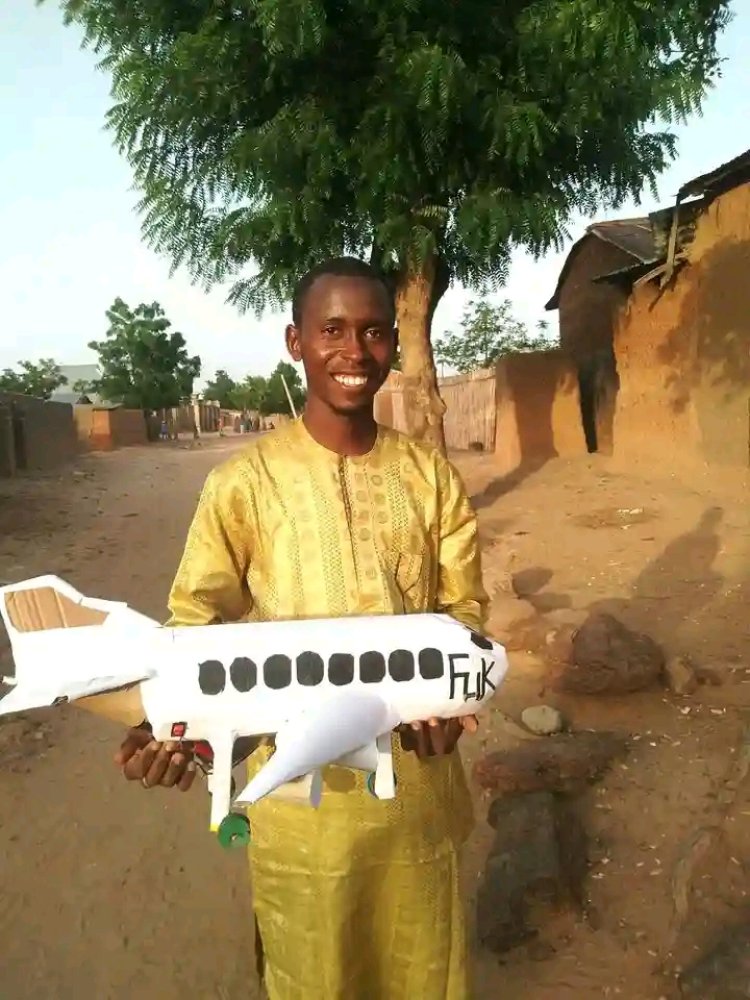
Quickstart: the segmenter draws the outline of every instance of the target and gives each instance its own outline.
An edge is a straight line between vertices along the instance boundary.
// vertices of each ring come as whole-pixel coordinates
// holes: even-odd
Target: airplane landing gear
[[[244,846],[250,843],[251,839],[250,823],[246,816],[238,813],[228,813],[220,823],[217,834],[220,845],[225,848]]]
[[[373,797],[377,797],[375,791],[375,771],[368,773],[366,780],[366,787],[369,792]],[[394,789],[397,785],[397,780],[394,773]]]

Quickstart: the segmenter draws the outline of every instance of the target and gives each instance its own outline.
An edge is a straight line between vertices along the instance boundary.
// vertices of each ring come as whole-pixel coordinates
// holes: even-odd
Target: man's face
[[[287,326],[286,337],[288,350],[295,361],[302,361],[306,376],[309,395],[318,399],[337,413],[351,413],[371,406],[373,398],[387,377],[394,357],[396,341],[392,310],[386,291],[378,281],[366,278],[325,275],[317,279],[309,289],[303,303],[299,326]]]

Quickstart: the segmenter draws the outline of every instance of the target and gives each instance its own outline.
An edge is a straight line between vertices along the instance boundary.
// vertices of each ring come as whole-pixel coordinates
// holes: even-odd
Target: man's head
[[[370,408],[374,397],[389,373],[396,350],[395,309],[393,298],[383,279],[373,267],[354,258],[345,257],[325,261],[309,271],[299,281],[294,291],[292,307],[293,322],[286,329],[287,347],[293,359],[303,363],[310,397],[314,397],[338,413],[351,413]]]

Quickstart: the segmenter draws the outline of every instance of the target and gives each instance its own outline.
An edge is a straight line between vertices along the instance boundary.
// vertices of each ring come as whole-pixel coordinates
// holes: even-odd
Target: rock
[[[558,735],[526,742],[516,747],[487,754],[476,762],[473,769],[473,777],[481,788],[503,794],[519,792],[546,791],[561,793],[575,793],[601,778],[613,759],[623,754],[627,746],[626,738],[611,732],[580,732],[582,733]]]
[[[530,731],[539,735],[551,735],[561,732],[564,728],[564,721],[561,713],[553,707],[544,705],[526,708],[521,715],[521,721]]]
[[[681,696],[692,694],[698,686],[698,678],[695,668],[688,657],[674,656],[667,661],[664,670],[664,679],[669,689],[675,694]]]
[[[503,952],[534,937],[543,926],[546,916],[563,908],[581,910],[582,888],[587,866],[585,833],[573,809],[546,791],[505,797],[494,802],[491,808],[495,837],[478,890],[477,901],[477,934],[482,945],[495,952]]]
[[[665,663],[664,655],[659,645],[647,635],[632,631],[610,614],[598,613],[591,616],[572,636],[570,661],[559,670],[554,685],[562,690],[580,694],[622,694],[642,690],[655,684],[662,673]]]
[[[718,944],[681,975],[679,981],[681,996],[687,1000],[750,1000],[750,923],[732,930],[720,940]]]

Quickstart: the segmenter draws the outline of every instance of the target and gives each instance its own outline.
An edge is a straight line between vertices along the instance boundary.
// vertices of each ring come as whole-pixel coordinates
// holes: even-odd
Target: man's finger
[[[479,726],[479,722],[477,716],[473,715],[468,715],[461,718],[461,723],[464,730],[469,733],[477,733]]]
[[[173,743],[165,743],[159,745],[159,750],[148,768],[143,781],[145,787],[153,787],[161,783],[171,760],[177,748],[177,744]]]
[[[191,758],[188,754],[181,750],[172,754],[160,783],[163,787],[174,787],[182,777]]]
[[[197,772],[197,766],[195,762],[191,760],[187,764],[186,768],[177,785],[178,789],[183,792],[188,790],[193,783]]]
[[[430,719],[425,729],[427,738],[429,742],[429,751],[430,755],[442,756],[446,751],[446,725],[440,720],[434,719]]]
[[[127,761],[123,769],[123,773],[128,780],[137,780],[145,778],[157,755],[162,746],[159,742],[151,740],[148,744]]]
[[[149,732],[143,729],[131,729],[122,743],[114,758],[115,764],[121,767],[125,765],[138,751],[146,746],[153,739]]]

